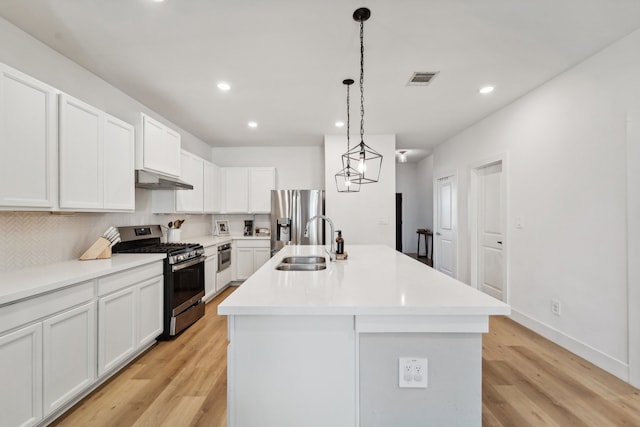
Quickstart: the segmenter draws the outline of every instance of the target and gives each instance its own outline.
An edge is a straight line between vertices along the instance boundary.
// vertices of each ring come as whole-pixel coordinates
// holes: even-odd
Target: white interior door
[[[455,179],[454,175],[446,177],[439,178],[436,183],[436,216],[435,251],[434,264],[436,269],[452,277],[457,278],[457,265],[456,248],[457,240],[455,224],[455,200],[456,196]]]
[[[477,223],[478,227],[478,285],[480,290],[498,299],[503,300],[505,279],[504,275],[503,260],[505,208],[503,193],[502,162],[498,162],[478,169],[478,219]]]

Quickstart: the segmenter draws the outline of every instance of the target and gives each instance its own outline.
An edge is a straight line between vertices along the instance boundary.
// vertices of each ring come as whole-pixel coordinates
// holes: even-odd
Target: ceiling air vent
[[[432,80],[439,72],[415,72],[410,79],[408,85],[413,86],[425,86],[429,84]]]

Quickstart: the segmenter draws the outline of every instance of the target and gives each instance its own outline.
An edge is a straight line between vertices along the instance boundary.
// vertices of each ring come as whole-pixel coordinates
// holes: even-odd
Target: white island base
[[[322,254],[320,246],[286,247],[219,306],[219,313],[229,317],[228,373],[228,426],[233,427],[330,426],[334,427],[419,426],[482,426],[481,384],[482,333],[488,332],[488,314],[509,314],[507,305],[388,248],[381,246],[351,246],[349,261],[329,263],[326,270],[315,272],[276,272],[275,267],[284,256]],[[427,358],[427,388],[399,388],[399,362],[400,358]]]

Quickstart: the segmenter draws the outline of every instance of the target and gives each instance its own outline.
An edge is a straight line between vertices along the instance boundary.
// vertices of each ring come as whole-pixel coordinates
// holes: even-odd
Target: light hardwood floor
[[[640,426],[640,391],[519,325],[505,317],[493,317],[490,323],[490,332],[483,337],[483,427],[565,426]],[[226,427],[226,317],[216,316],[216,306],[236,288],[229,288],[206,306],[206,316],[172,341],[159,343],[75,406],[52,425],[61,426],[169,426],[174,427],[191,426]]]

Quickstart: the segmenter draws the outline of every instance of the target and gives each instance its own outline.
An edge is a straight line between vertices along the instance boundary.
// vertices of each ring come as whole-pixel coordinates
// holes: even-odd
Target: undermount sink
[[[326,269],[326,263],[308,263],[304,264],[300,263],[285,263],[283,262],[276,267],[276,270],[287,271],[315,271],[322,270]]]
[[[325,258],[320,256],[292,256],[283,258],[281,262],[285,264],[322,264],[326,263]]]

